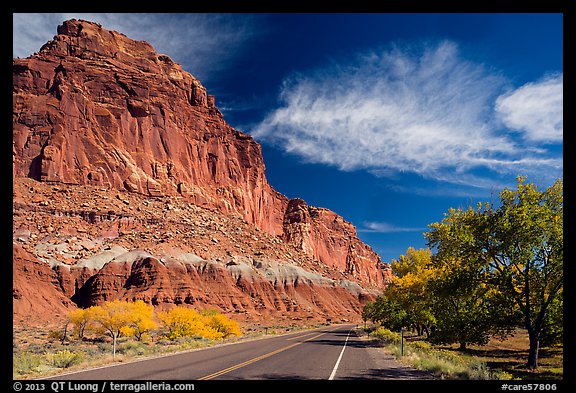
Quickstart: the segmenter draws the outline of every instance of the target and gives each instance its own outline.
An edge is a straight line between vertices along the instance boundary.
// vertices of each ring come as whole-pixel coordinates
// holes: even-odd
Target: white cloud
[[[414,232],[419,232],[428,230],[424,227],[422,228],[410,227],[404,227],[398,226],[384,222],[371,222],[365,221],[362,227],[358,229],[358,232],[364,232],[387,233]]]
[[[13,57],[26,57],[38,51],[42,45],[51,39],[56,35],[56,27],[65,19],[61,19],[60,14],[41,14],[27,13],[25,14],[13,14]]]
[[[281,91],[282,106],[273,111],[250,132],[256,139],[277,144],[287,151],[298,155],[308,162],[333,165],[342,170],[368,170],[374,173],[410,172],[431,179],[460,183],[476,184],[480,178],[471,172],[480,169],[509,173],[524,169],[529,170],[562,167],[561,158],[548,157],[545,149],[529,145],[520,145],[506,133],[498,132],[493,110],[493,104],[507,84],[504,78],[488,71],[481,65],[460,58],[456,43],[445,41],[436,45],[419,48],[394,48],[357,57],[347,65],[336,65],[304,75],[296,75],[286,80]]]
[[[509,129],[522,132],[524,137],[530,140],[555,143],[563,141],[563,74],[559,74],[535,83],[528,83],[498,98],[495,107],[503,122]]]
[[[255,34],[253,19],[248,16],[237,18],[228,14],[199,14],[129,13],[23,13],[13,15],[13,57],[26,57],[39,50],[42,45],[56,35],[57,26],[67,19],[75,18],[88,20],[99,23],[106,29],[118,31],[135,40],[144,40],[152,44],[156,50],[169,56],[204,83],[230,65],[230,61],[242,48],[244,43]]]

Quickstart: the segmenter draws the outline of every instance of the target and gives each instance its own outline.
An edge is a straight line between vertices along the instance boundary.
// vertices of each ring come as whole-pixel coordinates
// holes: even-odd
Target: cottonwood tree
[[[73,324],[73,331],[76,337],[80,340],[84,339],[86,329],[91,321],[92,320],[91,311],[87,309],[78,308],[73,310],[68,313],[68,321]]]
[[[125,301],[117,300],[112,301],[108,301],[100,306],[93,306],[89,308],[91,311],[93,320],[97,325],[96,330],[97,330],[109,335],[113,341],[113,357],[115,358],[116,353],[117,341],[123,330],[130,326],[133,321],[132,310],[131,304]]]
[[[447,344],[458,343],[461,350],[465,350],[468,344],[485,345],[493,336],[504,337],[512,331],[517,320],[516,308],[502,295],[501,291],[485,283],[481,272],[457,261],[439,261],[435,258],[438,268],[436,275],[429,280],[427,285],[429,301],[436,322],[430,341],[437,343]]]
[[[373,301],[366,303],[363,309],[362,316],[364,320],[370,320],[373,322],[391,330],[396,331],[400,330],[402,327],[409,326],[410,322],[408,318],[408,314],[401,304],[396,301],[389,299],[384,292],[384,294],[379,296]]]
[[[449,260],[454,259],[467,263],[471,270],[484,272],[483,281],[499,291],[516,305],[522,314],[524,325],[528,332],[530,344],[527,364],[530,369],[538,368],[538,357],[541,337],[549,324],[553,322],[549,314],[561,297],[563,286],[563,182],[559,180],[542,192],[533,184],[525,184],[526,177],[518,177],[516,190],[505,188],[500,194],[500,205],[496,207],[488,203],[480,203],[475,210],[469,206],[468,210],[450,209],[441,222],[430,225],[430,231],[425,234],[429,247],[436,248],[438,258]]]
[[[124,336],[134,336],[138,341],[142,341],[143,339],[152,329],[156,329],[158,326],[154,318],[154,307],[141,300],[136,301],[128,304],[130,314],[129,323],[121,331]]]
[[[203,317],[204,321],[207,326],[217,332],[218,335],[221,335],[221,338],[226,338],[230,336],[239,336],[242,334],[238,323],[234,320],[227,317],[216,310],[204,310],[200,313]]]
[[[181,337],[194,336],[200,336],[204,326],[201,315],[196,310],[182,306],[177,306],[168,311],[163,311],[158,313],[158,317],[164,327],[167,331],[166,337],[171,340],[173,340]]]
[[[404,321],[405,327],[412,327],[417,330],[418,335],[422,335],[423,333],[430,334],[430,328],[435,324],[436,319],[432,312],[431,305],[432,300],[428,294],[428,282],[437,275],[436,269],[431,263],[431,258],[432,254],[430,249],[421,249],[417,250],[413,247],[409,247],[405,255],[401,255],[397,260],[392,260],[391,267],[395,276],[385,292],[385,296],[392,301],[397,302],[406,314]]]
[[[199,337],[215,339],[225,338],[232,335],[241,335],[241,331],[236,321],[230,319],[216,310],[206,310],[199,312],[191,308],[183,306],[176,306],[170,310],[158,313],[158,317],[167,332],[166,337],[172,340],[182,337]]]

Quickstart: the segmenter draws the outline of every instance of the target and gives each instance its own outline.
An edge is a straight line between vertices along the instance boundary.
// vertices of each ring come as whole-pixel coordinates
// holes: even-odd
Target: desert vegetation
[[[158,311],[152,306],[140,300],[132,302],[128,301],[115,300],[105,302],[101,305],[76,309],[69,312],[67,320],[59,327],[42,332],[34,331],[35,339],[29,331],[24,334],[15,333],[21,340],[13,342],[13,373],[15,378],[32,377],[88,365],[96,365],[113,361],[122,361],[139,356],[147,356],[213,345],[219,342],[237,339],[244,334],[238,323],[214,309],[198,311],[184,306],[177,306],[168,310]]]

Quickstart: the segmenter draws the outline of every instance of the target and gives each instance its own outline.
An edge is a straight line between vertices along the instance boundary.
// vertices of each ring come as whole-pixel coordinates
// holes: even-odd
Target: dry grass
[[[442,377],[452,379],[506,379],[529,380],[558,380],[563,378],[563,346],[541,348],[539,354],[539,369],[531,370],[526,367],[528,357],[529,339],[525,329],[517,329],[514,334],[503,340],[493,339],[486,346],[471,345],[464,351],[459,350],[457,345],[447,346],[435,346],[423,341],[422,337],[411,336],[410,333],[405,334],[406,344],[404,356],[400,357],[399,334],[393,334],[399,337],[395,340],[373,334],[372,339],[379,339],[388,350],[400,360],[415,367],[427,369]]]
[[[539,355],[539,367],[536,371],[529,370],[526,366],[528,355],[529,341],[527,332],[523,329],[517,329],[513,335],[503,340],[493,339],[486,345],[482,346],[472,345],[464,352],[467,354],[476,357],[485,362],[490,368],[504,371],[512,375],[512,377],[524,380],[529,379],[545,380],[550,379],[563,379],[563,347],[561,346],[540,348]],[[456,347],[449,347],[450,350],[457,351]]]

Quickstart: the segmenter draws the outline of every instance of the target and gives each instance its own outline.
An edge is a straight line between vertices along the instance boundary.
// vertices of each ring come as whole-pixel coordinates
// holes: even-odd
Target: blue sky
[[[387,261],[398,258],[409,247],[426,247],[423,234],[430,223],[440,221],[449,207],[464,207],[482,201],[497,201],[498,192],[505,187],[514,187],[517,175],[523,175],[543,189],[563,175],[563,14],[543,13],[468,13],[276,14],[13,14],[13,56],[27,57],[56,34],[56,26],[64,20],[74,17],[96,21],[131,38],[148,41],[160,52],[169,55],[202,82],[232,126],[253,136],[262,145],[268,180],[277,190],[291,198],[300,197],[312,205],[332,209],[357,227],[358,235]]]

